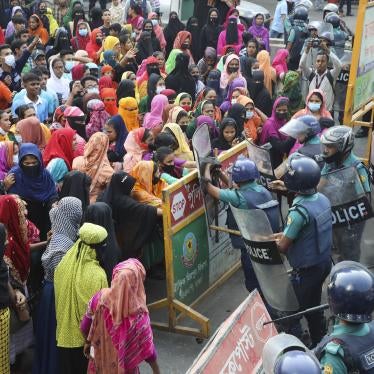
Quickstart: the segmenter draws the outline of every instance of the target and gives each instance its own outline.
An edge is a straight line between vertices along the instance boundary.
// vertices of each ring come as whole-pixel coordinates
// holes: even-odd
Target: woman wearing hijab
[[[141,64],[143,60],[145,60],[153,54],[155,50],[154,51],[152,40],[152,34],[148,31],[142,31],[137,42],[136,47],[138,51],[136,55],[136,61],[139,65]]]
[[[126,153],[123,159],[123,170],[128,173],[132,170],[134,166],[146,156],[149,152],[149,146],[154,142],[154,138],[152,132],[148,129],[141,127],[141,128],[131,131],[127,137],[124,146]]]
[[[249,93],[255,104],[255,107],[259,109],[268,116],[270,116],[272,112],[272,99],[269,93],[264,84],[264,72],[259,70],[252,73],[252,79],[251,83],[249,87]]]
[[[165,123],[167,124],[170,123],[175,123],[179,125],[184,133],[186,132],[188,124],[189,124],[189,117],[188,112],[183,109],[182,107],[178,106],[173,106],[168,112],[168,117]]]
[[[244,77],[242,76],[240,66],[240,60],[238,56],[234,54],[230,54],[227,58],[224,65],[220,80],[220,89],[223,90],[227,90],[229,85],[234,79],[238,79],[242,80],[243,84],[243,86],[241,86],[246,88],[246,81]]]
[[[148,14],[148,20],[149,18],[152,22],[154,32],[158,41],[159,41],[160,45],[162,51],[165,51],[165,48],[167,43],[165,39],[164,32],[158,21],[158,14],[154,12],[152,12]]]
[[[177,55],[176,60],[176,64],[174,69],[167,77],[165,81],[166,87],[174,90],[177,92],[185,92],[191,95],[193,101],[195,98],[195,92],[196,88],[195,85],[195,81],[188,69],[188,57],[183,53]]]
[[[104,202],[96,202],[96,203],[89,205],[85,211],[84,216],[83,222],[95,224],[105,228],[108,234],[106,241],[106,245],[105,252],[102,253],[101,260],[101,266],[105,271],[107,278],[109,284],[110,284],[113,268],[117,265],[120,260],[120,252],[116,238],[113,220],[112,217],[112,210],[110,206]]]
[[[17,133],[21,136],[22,142],[27,143],[32,143],[38,146],[39,149],[43,150],[46,146],[46,142],[45,138],[40,122],[37,117],[29,117],[22,120],[17,123],[16,128]]]
[[[162,49],[160,43],[160,41],[157,36],[155,32],[155,27],[154,29],[153,21],[150,19],[148,19],[143,22],[142,31],[145,31],[150,32],[151,36],[152,46],[155,52],[156,51],[161,51]],[[158,20],[153,20],[156,21]]]
[[[181,50],[183,54],[187,56],[189,60],[188,65],[193,64],[194,64],[194,60],[190,49],[192,45],[192,36],[190,32],[186,31],[180,31],[176,36],[173,45],[173,50]]]
[[[89,204],[89,191],[91,182],[91,178],[84,173],[74,170],[65,175],[63,181],[62,186],[59,192],[59,198],[61,199],[68,196],[77,198],[81,201],[83,213]]]
[[[243,32],[238,26],[237,22],[238,18],[235,16],[230,16],[228,24],[226,30],[221,31],[218,38],[217,49],[217,54],[223,56],[223,50],[226,45],[230,45],[235,47],[235,52],[239,54],[242,44],[242,36]]]
[[[114,116],[118,114],[118,108],[116,104],[117,103],[117,99],[116,90],[113,88],[102,88],[100,91],[100,96],[104,104],[105,108],[105,110],[110,116]]]
[[[85,138],[86,138],[85,126],[86,116],[80,108],[73,106],[67,106],[64,111],[63,115],[66,121],[65,123],[65,127],[70,128],[76,131],[75,140],[76,145],[74,151],[74,157],[83,156],[84,148],[86,144]]]
[[[89,74],[90,73],[89,69],[86,64],[80,64],[82,63],[75,65],[71,70],[71,76],[73,81],[81,80],[84,76]]]
[[[59,104],[60,105],[68,99],[70,93],[69,80],[63,77],[64,71],[64,61],[60,58],[54,58],[50,63],[50,72],[51,76],[47,81],[47,90],[56,93],[58,98]]]
[[[104,53],[110,51],[114,53],[115,60],[116,62],[120,61],[121,57],[120,51],[121,52],[120,42],[118,38],[113,36],[107,36],[104,41],[103,44],[103,51],[100,57],[100,61],[101,63],[104,59]]]
[[[170,74],[175,68],[176,63],[176,59],[179,54],[183,54],[183,51],[179,49],[172,49],[172,50],[169,55],[165,64],[165,70],[167,74]]]
[[[109,142],[107,135],[100,133],[94,133],[85,146],[84,155],[74,159],[73,164],[73,170],[78,170],[87,174],[92,179],[90,189],[90,203],[94,203],[99,195],[105,188],[113,173],[113,170],[107,157],[107,153]]]
[[[105,111],[105,107],[104,103],[100,100],[96,99],[90,99],[87,104],[87,108],[89,115],[89,121],[86,127],[86,133],[88,137],[91,137],[94,133],[103,131],[104,126],[110,117],[110,115]]]
[[[132,97],[130,98],[135,98],[135,85],[133,81],[128,79],[126,79],[121,81],[117,88],[116,92],[118,104],[121,99]]]
[[[203,101],[209,101],[213,103],[214,107],[214,114],[213,119],[217,122],[215,123],[220,123],[222,119],[222,114],[220,109],[217,105],[218,96],[215,90],[209,86],[207,86],[198,96],[195,102],[193,109],[194,112],[198,111],[198,109]],[[199,113],[198,115],[202,114],[201,113],[201,109]]]
[[[223,28],[218,21],[218,10],[215,8],[211,8],[208,13],[206,24],[202,28],[200,32],[200,52],[202,56],[205,52],[207,47],[214,48],[216,50],[218,42],[218,38]]]
[[[179,20],[178,15],[176,12],[172,11],[169,15],[169,21],[167,25],[164,29],[164,34],[166,41],[166,55],[167,57],[170,53],[173,46],[174,40],[177,34],[181,31],[185,29],[185,25]]]
[[[157,58],[153,56],[151,56],[147,58],[143,64],[145,64],[145,71],[139,76],[138,74],[137,84],[139,91],[140,98],[146,95],[147,93],[147,83],[151,74],[153,73],[159,75],[161,75],[159,67]],[[140,75],[140,70],[139,73]]]
[[[20,148],[19,155],[19,164],[11,169],[9,174],[13,175],[15,180],[14,184],[9,188],[8,193],[19,195],[27,203],[28,219],[34,223],[40,231],[40,236],[41,240],[45,240],[50,227],[49,217],[48,213],[52,204],[57,200],[57,193],[55,184],[49,172],[45,169],[40,151],[36,145],[29,143],[23,143]]]
[[[198,69],[203,82],[206,83],[206,80],[209,73],[211,71],[215,68],[217,61],[217,54],[215,48],[211,47],[206,47],[205,52],[204,50],[203,58],[201,58],[197,64]]]
[[[270,52],[269,35],[268,29],[264,26],[264,15],[261,13],[257,13],[259,14],[256,14],[252,21],[252,25],[253,26],[249,27],[248,31],[257,41],[261,47],[261,49],[264,49]]]
[[[219,129],[219,137],[213,140],[212,145],[212,150],[217,149],[219,152],[226,151],[232,148],[234,145],[239,143],[238,138],[239,135],[235,120],[229,117],[225,117],[221,123]]]
[[[162,130],[163,124],[163,113],[165,108],[168,104],[168,100],[166,96],[162,95],[157,95],[152,99],[151,106],[151,111],[144,116],[143,127],[152,130],[154,137]]]
[[[288,72],[287,61],[289,54],[288,50],[286,49],[278,49],[272,63],[272,67],[275,69],[277,78],[282,81],[286,73]]]
[[[36,326],[35,337],[36,341],[35,348],[35,354],[33,362],[33,372],[42,374],[57,373],[59,367],[56,343],[56,318],[54,288],[53,283],[55,269],[65,254],[74,244],[77,239],[82,216],[82,204],[80,200],[74,197],[65,197],[61,199],[56,207],[52,208],[50,212],[51,228],[52,235],[47,247],[42,256],[42,263],[44,270],[44,281]]]
[[[280,97],[275,100],[271,117],[266,121],[261,132],[259,144],[262,145],[267,143],[271,143],[270,155],[273,168],[275,168],[281,164],[283,160],[283,157],[287,156],[289,152],[295,143],[295,139],[286,136],[280,133],[279,129],[288,121],[289,115],[288,105],[290,101],[285,97]]]
[[[315,89],[310,91],[306,99],[306,104],[305,108],[300,110],[294,114],[293,118],[296,118],[307,115],[313,115],[318,121],[322,117],[332,119],[331,113],[327,110],[326,105],[326,97],[323,91],[319,89]]]
[[[82,50],[86,50],[86,48],[90,40],[90,30],[88,22],[84,21],[85,20],[80,20],[77,25],[76,32],[75,30],[75,35],[71,40],[71,44],[74,51]]]
[[[269,93],[272,98],[273,95],[273,85],[275,85],[276,81],[276,71],[271,65],[269,52],[263,50],[258,53],[257,58],[259,64],[259,68],[264,74],[264,84]]]
[[[5,32],[5,38],[7,39],[13,35],[16,31],[13,23],[11,19],[15,16],[20,16],[25,19],[27,18],[24,12],[21,7],[17,5],[18,6],[13,6],[11,9],[11,13],[10,20],[7,25]]]
[[[297,72],[293,71],[288,71],[284,77],[283,84],[283,88],[281,92],[281,96],[287,97],[289,100],[289,110],[291,115],[293,115],[297,112],[304,107],[304,101],[300,86],[300,76]]]
[[[59,27],[56,32],[56,34],[54,40],[53,48],[47,51],[46,56],[48,62],[49,58],[61,52],[61,51],[70,49],[70,42],[69,38],[68,33],[64,27]]]
[[[231,107],[231,106],[237,102],[237,97],[241,95],[245,95],[246,96],[248,95],[248,91],[246,88],[246,83],[245,79],[241,78],[235,78],[228,84],[227,89],[227,94],[226,98],[222,103],[220,106],[220,110],[224,113],[226,113]]]
[[[74,146],[75,131],[69,128],[63,128],[55,131],[52,136],[43,153],[43,161],[46,166],[46,168],[50,173],[55,183],[60,183],[66,174],[71,170],[72,164],[74,157]]]
[[[246,118],[246,110],[244,106],[240,104],[236,103],[232,105],[232,107],[227,111],[227,116],[235,120],[237,126],[238,136],[242,139],[243,137],[244,125]]]
[[[191,40],[193,40],[193,44],[192,42],[190,48],[192,55],[193,59],[197,62],[201,58],[200,45],[200,32],[198,24],[198,19],[195,17],[190,17],[187,22],[186,29],[191,35]]]
[[[102,50],[103,35],[101,30],[100,28],[97,28],[93,29],[90,35],[90,40],[87,44],[85,49],[88,53],[89,58],[90,58],[94,61],[92,62],[98,63],[99,61]]]
[[[114,119],[118,118],[122,120],[124,126],[127,133],[135,129],[139,128],[138,111],[138,105],[136,101],[133,97],[126,97],[119,100],[118,115],[111,118]]]
[[[153,373],[159,373],[156,350],[153,341],[153,337],[148,310],[146,304],[146,297],[144,283],[146,273],[142,264],[137,259],[130,259],[117,265],[113,271],[112,286],[100,291],[93,296],[88,305],[87,311],[81,325],[81,330],[90,342],[86,348],[89,352],[89,345],[94,351],[94,357],[90,361],[88,373],[108,373],[112,370],[119,373],[123,373],[139,371],[138,365],[144,361],[148,362],[152,369]],[[124,339],[123,344],[117,344]]]
[[[119,245],[121,249],[121,258],[126,259],[130,257],[139,257],[141,250],[145,244],[149,242],[155,229],[157,223],[158,215],[162,215],[162,210],[152,206],[139,203],[130,195],[136,182],[135,178],[124,172],[118,172],[112,175],[111,181],[103,193],[98,199],[108,204],[112,209],[112,216],[115,223],[115,229]]]
[[[194,134],[197,129],[205,124],[208,126],[209,133],[211,142],[220,135],[219,134],[218,128],[214,121],[212,117],[207,115],[201,114],[196,117],[195,120],[190,123],[187,129],[187,135],[189,139],[193,139],[192,138]]]
[[[39,37],[43,45],[47,45],[47,44],[49,40],[49,34],[47,30],[43,27],[43,24],[38,15],[34,14],[29,18],[29,27],[28,31],[30,37]]]
[[[186,161],[193,161],[194,159],[192,151],[190,149],[186,136],[179,125],[176,123],[169,123],[164,126],[164,127],[162,131],[167,132],[174,136],[176,141],[178,145],[178,147],[174,152],[176,157]]]
[[[11,141],[4,141],[0,143],[0,181],[3,181],[6,176],[10,170],[14,165],[18,163],[18,156],[19,148],[18,144]]]
[[[110,162],[115,171],[117,166],[122,168],[123,157],[125,153],[124,146],[125,140],[128,133],[123,123],[122,119],[118,116],[114,116],[105,124],[104,129],[105,134],[109,137],[109,145],[107,155]]]
[[[83,347],[85,343],[85,339],[79,328],[86,309],[87,303],[96,292],[103,288],[108,287],[107,278],[104,270],[101,265],[102,263],[102,255],[106,249],[107,231],[103,227],[89,223],[85,223],[79,230],[79,239],[64,256],[56,268],[54,276],[55,300],[57,325],[56,336],[58,351],[59,368],[61,372],[68,374],[82,374],[87,372],[87,368],[88,362],[83,351]]]
[[[139,104],[139,109],[140,113],[144,113],[149,112],[151,107],[151,103],[154,97],[155,96],[165,89],[165,81],[160,75],[152,73],[149,78],[149,80],[147,86],[147,96],[144,96],[141,100]]]

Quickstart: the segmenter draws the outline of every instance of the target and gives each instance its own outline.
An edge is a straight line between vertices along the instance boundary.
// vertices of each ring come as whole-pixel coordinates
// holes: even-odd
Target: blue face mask
[[[71,72],[72,69],[75,65],[76,64],[75,61],[66,61],[65,64],[65,69],[69,72]]]
[[[310,102],[308,103],[308,107],[312,112],[316,112],[320,110],[321,104],[322,103],[318,103]]]
[[[246,119],[250,119],[254,116],[254,112],[249,110],[247,110],[246,113]]]
[[[79,29],[78,34],[79,32],[79,35],[83,37],[87,36],[88,32],[88,30],[86,29]]]

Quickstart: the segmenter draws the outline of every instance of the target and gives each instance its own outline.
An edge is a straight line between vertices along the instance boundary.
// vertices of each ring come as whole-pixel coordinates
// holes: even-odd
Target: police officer
[[[309,35],[307,27],[308,15],[308,11],[305,7],[301,6],[296,8],[293,17],[293,25],[290,31],[287,42],[287,49],[289,53],[288,69],[296,71],[298,69],[302,51],[305,41]]]
[[[365,167],[359,159],[354,155],[352,151],[354,144],[354,135],[352,129],[346,126],[333,126],[324,132],[321,137],[322,149],[322,154],[325,164],[322,170],[322,176],[332,171],[346,167],[352,166],[356,168],[364,191],[369,195],[371,190],[368,173]],[[350,260],[359,261],[361,252],[360,244],[365,225],[364,221],[347,226],[334,228],[334,244],[339,252],[340,260]]]
[[[306,115],[293,119],[288,122],[279,130],[281,133],[291,137],[297,140],[301,145],[301,147],[297,149],[298,153],[306,156],[312,158],[320,164],[321,160],[320,153],[321,155],[321,144],[320,139],[318,135],[321,131],[320,123],[314,116],[310,115]]]
[[[256,181],[260,176],[259,172],[254,162],[246,158],[239,156],[232,168],[232,181],[236,184],[238,188],[230,189],[220,189],[212,184],[211,173],[211,168],[209,164],[205,167],[204,173],[207,192],[213,197],[226,203],[230,203],[235,207],[243,209],[263,209],[267,216],[274,232],[278,232],[279,228],[279,219],[278,202],[273,199],[270,192]],[[241,250],[241,260],[245,278],[246,287],[250,292],[255,288],[260,289],[257,279],[253,271],[252,265],[244,243],[242,237],[231,235],[232,246]],[[238,230],[234,217],[229,208],[228,213],[227,224],[228,228]],[[220,177],[226,185],[229,185],[227,176],[220,172]]]
[[[262,357],[263,367],[265,374],[321,374],[321,368],[319,363],[313,352],[309,351],[307,348],[299,339],[292,335],[282,333],[268,339],[263,348]]]
[[[335,52],[334,53],[340,58],[342,58],[344,54],[345,44],[345,43],[348,38],[348,37],[347,33],[340,28],[340,18],[337,14],[333,13],[329,13],[325,18],[325,22],[331,24],[333,28],[334,44],[334,48]]]
[[[336,322],[330,334],[325,336],[315,350],[316,355],[320,360],[326,374],[365,373],[374,373],[374,361],[373,357],[374,345],[374,323],[372,322],[372,314],[374,310],[374,279],[372,273],[367,270],[364,266],[356,262],[350,261],[343,261],[333,267],[330,277],[330,281],[327,288],[329,306],[332,313],[336,318]]]
[[[287,171],[284,177],[284,184],[288,190],[297,193],[288,214],[286,225],[283,232],[275,235],[280,252],[287,254],[288,260],[292,268],[292,280],[294,288],[301,310],[307,309],[320,304],[323,283],[331,268],[331,262],[330,258],[332,242],[332,217],[330,201],[323,195],[315,191],[319,182],[321,173],[318,165],[313,159],[296,154],[290,156],[287,167]],[[306,314],[312,344],[317,345],[324,333],[324,324],[323,311]],[[301,327],[299,322],[293,324],[294,333],[301,338]]]

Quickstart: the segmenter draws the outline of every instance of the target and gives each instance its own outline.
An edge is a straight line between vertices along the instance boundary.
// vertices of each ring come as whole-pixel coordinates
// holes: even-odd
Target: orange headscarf
[[[23,143],[32,143],[38,146],[38,148],[42,150],[46,145],[46,141],[44,133],[40,122],[37,117],[30,117],[20,121],[16,124],[16,128],[17,132],[21,135]]]
[[[257,55],[257,59],[259,64],[259,69],[263,71],[264,73],[264,84],[272,97],[272,93],[273,95],[272,83],[276,81],[276,71],[271,65],[269,52],[265,50],[261,50]]]
[[[160,207],[162,203],[162,190],[168,185],[160,179],[157,184],[153,184],[153,180],[154,168],[158,166],[152,161],[140,161],[132,170],[130,174],[134,177],[137,181],[132,191],[133,198],[139,202],[154,206]]]
[[[34,37],[37,36],[41,39],[42,43],[45,45],[47,44],[49,40],[49,36],[48,32],[44,27],[42,22],[38,15],[34,14],[29,18],[35,18],[38,20],[39,26],[38,25],[37,29],[33,30],[29,27],[28,31],[29,35]]]
[[[246,119],[244,123],[244,129],[245,135],[247,138],[251,138],[254,142],[256,142],[258,137],[257,129],[261,124],[261,120],[260,118],[254,110],[254,116],[250,119]],[[255,105],[252,99],[246,96],[242,95],[240,95],[237,99],[237,103],[243,105],[244,107],[249,103],[251,103],[254,107]]]
[[[126,97],[119,100],[118,114],[120,115],[124,122],[126,126],[128,132],[129,132],[137,128],[139,128],[138,113],[138,104],[135,98],[131,97]]]

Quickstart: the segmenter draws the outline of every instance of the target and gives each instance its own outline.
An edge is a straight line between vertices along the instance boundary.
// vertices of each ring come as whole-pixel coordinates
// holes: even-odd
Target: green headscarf
[[[169,74],[174,70],[176,61],[176,58],[178,54],[182,53],[183,52],[179,49],[172,49],[170,53],[165,65],[165,70],[167,74]]]
[[[277,97],[283,96],[289,98],[289,107],[291,115],[295,114],[300,109],[304,108],[304,102],[301,91],[300,82],[300,77],[298,73],[294,71],[288,71],[284,78],[284,83],[282,92]]]
[[[80,330],[80,323],[84,315],[89,301],[94,294],[103,288],[108,287],[107,278],[104,269],[100,266],[96,256],[96,252],[92,245],[99,244],[105,241],[107,237],[107,231],[103,227],[90,223],[84,223],[79,232],[79,239],[65,255],[55,270],[54,281],[57,324],[56,334],[57,344],[59,347],[72,348],[83,347],[85,340]]]

